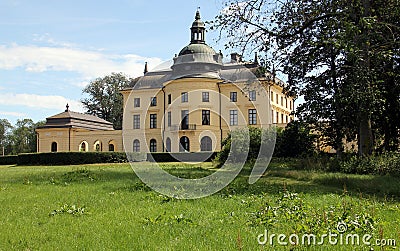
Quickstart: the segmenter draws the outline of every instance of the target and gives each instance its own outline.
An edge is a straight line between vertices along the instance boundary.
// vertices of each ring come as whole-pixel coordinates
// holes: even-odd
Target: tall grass
[[[372,226],[364,222],[365,232],[371,232],[375,237],[394,238],[399,239],[400,229],[400,199],[399,179],[393,176],[352,175],[295,169],[296,161],[273,161],[264,177],[251,186],[247,183],[249,171],[249,166],[229,185],[216,194],[205,198],[193,200],[180,200],[167,197],[154,192],[137,178],[128,164],[115,164],[47,167],[43,166],[0,166],[0,250],[185,250],[364,250],[368,247],[340,246],[307,246],[297,245],[281,246],[259,245],[256,237],[267,229],[271,232],[287,234],[314,231],[318,234],[335,228],[338,220],[348,220],[349,231],[353,231],[359,219],[369,219]],[[162,166],[169,172],[183,178],[199,178],[214,171],[210,164],[197,164],[193,166],[185,164],[170,163]],[[271,215],[265,210],[271,207]]]

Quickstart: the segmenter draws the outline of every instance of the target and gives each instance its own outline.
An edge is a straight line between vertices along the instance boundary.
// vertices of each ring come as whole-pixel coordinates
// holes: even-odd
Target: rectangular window
[[[155,97],[151,97],[150,102],[150,106],[157,106],[157,98]]]
[[[281,106],[285,105],[283,104],[284,102],[283,101],[283,97],[281,97]]]
[[[278,94],[276,94],[276,103],[277,105],[279,101],[278,98]]]
[[[254,90],[250,91],[249,92],[249,97],[250,101],[255,101],[256,99],[256,91]]]
[[[210,125],[210,110],[202,110],[202,125]]]
[[[230,92],[230,101],[233,102],[237,102],[237,92]]]
[[[274,121],[274,110],[271,110],[271,117],[272,123],[276,123]]]
[[[254,125],[257,124],[257,113],[256,109],[249,109],[248,116],[249,114],[249,123],[250,125]]]
[[[276,112],[276,123],[279,123],[279,112]]]
[[[140,129],[140,115],[133,115],[133,129]]]
[[[183,103],[188,102],[188,93],[186,92],[182,92],[181,95],[181,102]]]
[[[168,94],[168,104],[171,104],[172,100],[172,98],[171,94]]]
[[[140,107],[140,98],[134,98],[134,107]]]
[[[171,112],[168,112],[167,122],[167,126],[170,127],[171,127],[171,124],[172,119],[171,115],[172,117]]]
[[[189,110],[182,110],[181,113],[181,129],[184,130],[189,128]]]
[[[274,94],[272,90],[270,96],[271,96],[271,100],[273,103],[274,99]]]
[[[157,128],[157,114],[150,114],[150,128],[152,129]]]
[[[209,102],[209,92],[202,92],[202,102]]]
[[[288,108],[288,101],[286,96],[285,99],[285,107]]]
[[[231,126],[239,124],[238,123],[238,111],[236,110],[230,110],[230,124]]]
[[[281,123],[284,123],[284,114],[281,114]]]

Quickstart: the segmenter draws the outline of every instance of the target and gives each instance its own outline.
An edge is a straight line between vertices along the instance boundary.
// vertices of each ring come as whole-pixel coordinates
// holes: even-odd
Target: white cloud
[[[131,76],[139,76],[143,74],[144,62],[149,62],[149,66],[154,67],[163,61],[158,58],[148,58],[132,54],[122,55],[112,55],[97,51],[87,51],[76,48],[72,48],[66,45],[62,47],[35,46],[31,45],[23,46],[15,44],[9,46],[0,45],[0,69],[12,70],[21,67],[30,72],[61,71],[67,71],[80,73],[85,79],[89,79],[103,76],[115,72],[123,72]]]
[[[32,108],[52,109],[59,110],[63,110],[67,103],[69,104],[71,110],[79,112],[83,112],[83,107],[81,103],[75,100],[71,100],[61,96],[51,95],[48,96],[32,94],[18,94],[7,93],[3,94],[0,94],[0,104],[5,105],[12,106],[10,105],[24,106]]]
[[[0,111],[0,115],[8,116],[19,117],[26,117],[26,114],[24,113],[14,112]]]

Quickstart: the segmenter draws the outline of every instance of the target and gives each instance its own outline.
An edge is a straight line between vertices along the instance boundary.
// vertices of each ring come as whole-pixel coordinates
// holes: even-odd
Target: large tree
[[[122,129],[123,107],[123,98],[119,91],[124,88],[129,86],[131,81],[127,76],[122,73],[111,73],[113,74],[100,78],[98,78],[90,82],[90,84],[84,88],[83,92],[89,96],[81,100],[88,114],[95,115],[101,118],[113,123],[115,129]]]
[[[17,122],[13,128],[8,138],[8,153],[15,154],[37,152],[37,135],[35,130],[39,126],[43,125],[46,122],[42,121],[35,123],[30,119],[23,119],[21,120],[17,120]]]
[[[304,96],[305,103],[301,105],[296,113],[301,119],[313,125],[327,139],[326,143],[334,147],[340,155],[343,148],[342,139],[358,139],[358,150],[360,155],[369,154],[381,140],[377,137],[382,137],[383,147],[389,150],[398,149],[399,115],[399,83],[398,74],[400,30],[399,26],[400,14],[398,1],[392,0],[350,0],[292,1],[252,0],[248,1],[228,0],[224,10],[213,23],[212,28],[220,30],[228,39],[227,46],[239,46],[245,51],[250,48],[265,52],[267,67],[272,71],[279,70],[288,76],[289,90],[294,91]]]
[[[2,155],[3,153],[3,149],[5,149],[7,147],[8,143],[8,139],[11,128],[12,130],[12,126],[10,123],[7,119],[0,119],[0,150]]]

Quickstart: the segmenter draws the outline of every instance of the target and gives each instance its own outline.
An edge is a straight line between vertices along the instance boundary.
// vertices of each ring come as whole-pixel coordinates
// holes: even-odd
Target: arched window
[[[88,151],[88,145],[86,141],[83,141],[79,146],[79,151],[85,152]]]
[[[140,141],[137,139],[136,138],[133,142],[133,152],[140,152]]]
[[[100,141],[96,141],[94,144],[94,151],[100,152],[101,150],[102,152],[102,145]]]
[[[157,152],[157,143],[155,139],[151,139],[150,142],[150,152]]]
[[[115,151],[115,147],[114,144],[110,143],[109,146],[109,152],[114,152]]]
[[[180,152],[189,152],[190,150],[190,142],[188,137],[184,136],[180,138]]]
[[[168,137],[166,140],[166,150],[167,152],[171,152],[171,139]]]
[[[52,142],[51,147],[51,152],[57,152],[57,143],[56,142]]]
[[[210,137],[208,136],[203,136],[205,137],[201,138],[201,151],[212,151],[212,141]]]

